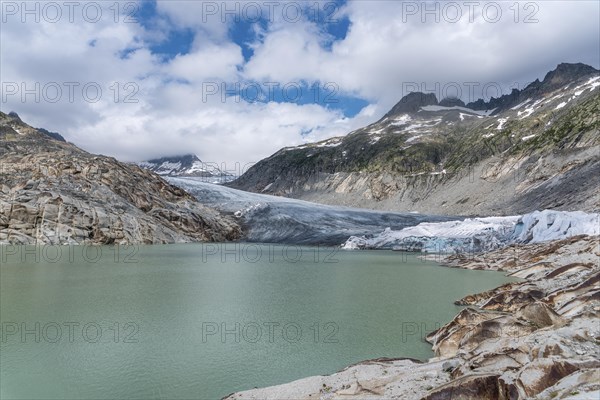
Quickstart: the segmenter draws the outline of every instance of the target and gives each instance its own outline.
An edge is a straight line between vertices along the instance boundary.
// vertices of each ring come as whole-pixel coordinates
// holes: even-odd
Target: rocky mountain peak
[[[0,122],[1,128],[0,136],[4,136],[8,134],[16,135],[23,134],[27,134],[33,139],[36,137],[40,138],[41,137],[45,139],[50,138],[62,142],[66,142],[63,136],[58,133],[49,131],[43,128],[34,128],[24,123],[16,112],[12,111],[7,114],[0,112]],[[36,136],[40,134],[44,136]]]
[[[20,117],[19,116],[16,112],[12,111],[8,113],[8,116],[18,120],[21,121]]]
[[[171,163],[182,163],[182,165],[190,165],[197,161],[198,163],[202,161],[193,153],[188,154],[173,156],[164,157],[150,160],[146,162],[156,164],[161,164],[166,162]]]
[[[414,113],[419,111],[421,107],[433,105],[438,105],[437,97],[433,93],[411,92],[405,96],[388,112],[384,118],[395,115],[406,113]]]
[[[47,130],[43,128],[37,128],[38,131],[45,135],[50,137],[51,138],[62,142],[66,142],[66,141],[63,136],[56,132],[52,132]]]
[[[565,85],[582,77],[597,73],[599,73],[600,71],[588,65],[581,63],[561,63],[552,71],[548,72],[541,83],[541,87],[547,91],[556,89],[563,85]],[[540,81],[537,79],[535,83]]]
[[[576,82],[585,77],[593,75],[597,75],[600,71],[588,65],[581,63],[572,64],[570,63],[561,63],[553,70],[547,73],[542,81],[537,79],[525,87],[523,90],[513,89],[510,94],[503,95],[498,98],[491,97],[487,103],[482,99],[467,104],[467,107],[476,110],[490,110],[494,109],[494,115],[506,110],[524,101],[528,98],[534,98],[541,97],[565,86]]]
[[[448,97],[443,99],[439,102],[439,106],[448,107],[454,107],[456,106],[461,107],[465,107],[465,103],[461,100],[459,98],[453,97]]]

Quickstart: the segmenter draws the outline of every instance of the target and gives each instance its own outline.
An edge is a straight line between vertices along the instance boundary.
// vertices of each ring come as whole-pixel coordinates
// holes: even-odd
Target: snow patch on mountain
[[[562,102],[556,106],[555,110],[557,110],[562,108],[568,103],[566,102],[562,101],[564,102]]]
[[[528,98],[528,99],[521,103],[511,108],[511,110],[517,110],[523,106],[528,103],[532,100],[532,98]]]
[[[316,144],[316,147],[336,147],[342,144],[342,138],[336,137],[320,143]]]
[[[462,111],[468,113],[483,116],[489,116],[496,109],[481,111],[479,111],[464,107],[458,106],[453,106],[451,107],[435,105],[425,106],[421,107],[421,111],[432,112],[448,111],[455,110]]]
[[[535,134],[531,134],[533,135],[528,135],[521,138],[522,141],[526,141],[531,139],[535,137],[536,136],[538,135]]]
[[[497,130],[501,130],[503,129],[503,125],[508,121],[508,117],[504,118],[502,118],[498,119],[498,126],[496,128]]]
[[[190,155],[167,157],[141,162],[137,164],[142,168],[150,170],[162,176],[183,177],[198,177],[206,179],[207,182],[216,183],[221,183],[230,181],[235,179],[235,175],[224,172],[214,163],[206,163],[200,160],[196,155],[190,154]]]
[[[404,125],[411,121],[412,120],[411,116],[407,114],[403,114],[395,118],[391,124],[392,125]]]

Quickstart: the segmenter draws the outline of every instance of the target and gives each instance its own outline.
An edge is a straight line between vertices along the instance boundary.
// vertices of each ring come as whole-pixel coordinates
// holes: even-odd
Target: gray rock
[[[0,131],[7,132],[0,144],[0,243],[33,244],[142,244],[233,240],[239,238],[242,230],[233,219],[201,204],[184,190],[171,185],[155,174],[135,166],[119,162],[113,158],[89,154],[68,143],[55,140],[13,117],[0,113]]]
[[[455,359],[451,360],[449,360],[443,363],[442,366],[442,370],[445,372],[450,372],[459,366],[460,364],[459,360]]]

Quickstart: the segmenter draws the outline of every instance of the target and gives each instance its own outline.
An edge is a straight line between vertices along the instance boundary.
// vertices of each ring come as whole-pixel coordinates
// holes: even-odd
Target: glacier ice
[[[364,235],[381,230],[386,227],[398,230],[424,222],[447,221],[460,218],[452,217],[431,216],[412,213],[402,213],[375,211],[337,206],[330,206],[281,197],[247,192],[205,182],[192,178],[165,177],[169,182],[188,191],[204,204],[236,217],[245,230],[245,240],[252,242],[318,245],[334,245],[338,246],[352,236]]]
[[[387,249],[436,253],[473,252],[487,251],[517,243],[529,243],[560,239],[582,234],[600,235],[599,213],[571,212],[547,210],[533,212],[520,216],[485,217],[477,218],[434,216],[411,213],[396,213],[317,204],[300,200],[242,191],[206,182],[196,178],[166,177],[169,182],[183,188],[192,194],[202,203],[235,217],[245,229],[245,240],[252,242],[318,245],[341,245],[345,249]]]
[[[356,236],[351,237],[341,246],[345,249],[390,249],[436,253],[460,253],[488,251],[508,245],[532,243],[563,239],[579,235],[600,235],[600,214],[577,211],[572,212],[548,210],[542,210],[519,216],[476,218],[471,218],[460,221],[451,221],[431,223],[427,222],[399,230],[386,229],[382,232],[374,235]]]

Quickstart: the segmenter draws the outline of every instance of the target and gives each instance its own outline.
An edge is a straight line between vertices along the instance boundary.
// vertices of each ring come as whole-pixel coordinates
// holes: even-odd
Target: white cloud
[[[3,23],[0,62],[3,82],[26,82],[29,88],[37,81],[42,85],[52,82],[97,83],[103,90],[102,98],[96,103],[85,102],[79,89],[74,102],[69,102],[65,92],[60,102],[33,101],[31,95],[23,103],[17,95],[2,103],[2,111],[18,111],[26,122],[57,131],[87,150],[133,160],[193,151],[207,161],[232,164],[258,161],[283,147],[343,134],[378,119],[405,93],[403,82],[425,83],[424,89],[433,89],[435,82],[526,83],[540,76],[561,62],[585,62],[599,67],[599,3],[582,1],[575,8],[568,2],[540,2],[535,24],[515,23],[507,2],[503,4],[503,18],[495,24],[484,21],[478,13],[473,24],[464,18],[458,23],[422,23],[419,16],[409,16],[403,21],[402,2],[351,1],[337,16],[347,15],[352,24],[345,38],[334,42],[330,48],[324,44],[331,40],[320,26],[306,20],[290,23],[277,14],[275,20],[253,44],[254,57],[246,64],[239,46],[228,39],[229,23],[223,23],[218,15],[202,16],[207,10],[207,2],[158,1],[159,16],[146,29],[138,24],[115,23],[114,18],[105,18],[94,24],[78,18],[75,24],[62,19],[59,23],[21,23],[19,16]],[[283,84],[297,81],[312,82],[336,82],[342,94],[357,95],[373,103],[353,118],[344,118],[340,112],[319,106],[284,103],[250,104],[217,95],[205,99],[203,83],[224,81],[234,82],[238,80],[274,81]],[[191,29],[195,36],[190,53],[176,56],[166,63],[149,51],[148,42],[164,39],[174,27]],[[105,3],[105,16],[112,16],[111,4]],[[124,103],[127,93],[138,103]],[[115,101],[115,81],[119,90],[119,98]],[[137,87],[124,87],[133,81]]]
[[[202,84],[204,81],[218,78],[227,81],[236,81],[238,77],[237,68],[244,61],[240,47],[232,43],[221,45],[209,44],[184,55],[178,55],[168,65],[167,70],[173,77],[186,80],[196,84]]]
[[[422,23],[422,16],[403,13],[404,2],[351,1],[346,11],[352,23],[350,30],[345,39],[334,44],[330,52],[318,45],[320,37],[319,32],[307,22],[292,24],[284,29],[277,27],[266,33],[253,58],[245,68],[250,76],[281,80],[304,78],[334,81],[344,90],[390,106],[402,95],[403,84],[417,82],[425,89],[434,89],[437,81],[441,87],[448,82],[478,82],[483,84],[495,82],[508,86],[515,82],[523,85],[553,68],[560,62],[585,62],[599,66],[599,25],[598,19],[599,7],[597,2],[579,2],[577,8],[566,2],[535,3],[540,9],[525,9],[524,3],[520,3],[518,22],[515,22],[515,11],[509,9],[514,3],[502,3],[502,16],[497,23],[488,22],[495,15],[490,9],[483,15],[483,4],[475,8],[473,22],[469,21],[468,8],[463,7],[464,16],[456,23],[446,22],[454,15],[447,14],[436,24],[433,15],[426,15],[426,23]],[[533,12],[538,23],[525,23],[524,19]],[[418,3],[422,8],[426,3]]]

